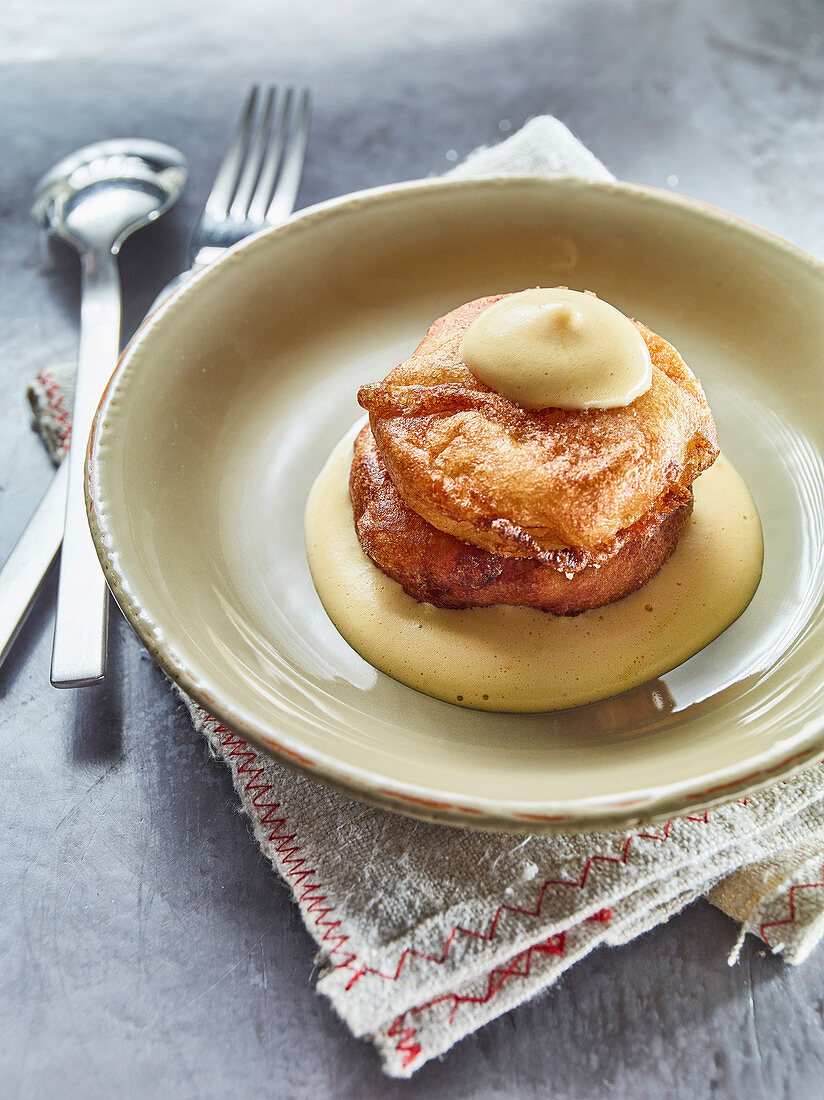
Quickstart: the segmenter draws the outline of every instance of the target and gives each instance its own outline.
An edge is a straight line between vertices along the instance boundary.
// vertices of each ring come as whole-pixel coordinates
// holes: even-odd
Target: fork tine
[[[248,95],[237,126],[229,147],[216,175],[214,184],[207,200],[204,213],[219,222],[226,219],[249,143],[254,114],[259,92],[258,85],[253,85]]]
[[[248,211],[248,221],[263,225],[266,221],[266,211],[271,199],[276,177],[280,165],[288,127],[288,122],[293,96],[293,88],[289,86],[278,94],[278,107],[274,125],[272,129],[272,136],[264,163],[261,169],[254,195]]]
[[[270,135],[270,123],[275,93],[275,87],[269,87],[266,92],[262,109],[249,139],[244,166],[239,179],[236,192],[229,211],[229,218],[242,222],[247,218],[250,204],[261,169]]]
[[[289,133],[279,179],[271,202],[266,212],[265,219],[268,224],[277,224],[285,219],[292,213],[303,170],[311,113],[311,97],[308,89],[303,87],[298,94],[296,106]]]

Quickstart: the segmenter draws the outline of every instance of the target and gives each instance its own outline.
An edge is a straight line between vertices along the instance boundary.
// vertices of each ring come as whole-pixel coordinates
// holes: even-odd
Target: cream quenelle
[[[612,408],[627,405],[649,389],[652,377],[652,364],[646,343],[635,325],[615,307],[589,293],[557,288],[549,289],[536,288],[505,296],[483,311],[468,328],[461,346],[462,359],[474,376],[498,393],[527,409],[559,408],[564,409]]]

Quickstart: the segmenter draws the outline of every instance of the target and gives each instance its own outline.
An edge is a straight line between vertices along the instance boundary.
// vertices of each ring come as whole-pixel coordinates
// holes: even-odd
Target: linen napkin
[[[568,967],[601,944],[624,943],[668,918],[702,894],[741,924],[738,946],[750,931],[791,962],[800,964],[824,933],[824,767],[821,763],[763,792],[719,808],[645,828],[569,835],[515,837],[426,824],[365,806],[286,769],[261,754],[183,695],[195,728],[204,733],[213,754],[228,766],[257,842],[288,885],[319,951],[319,988],[356,1036],[371,1038],[389,1075],[405,1078],[473,1030],[551,985]],[[476,150],[452,175],[556,173],[611,179],[609,171],[555,118],[539,117],[494,148]],[[64,453],[70,428],[73,368],[44,369],[27,390],[35,425],[55,460]]]

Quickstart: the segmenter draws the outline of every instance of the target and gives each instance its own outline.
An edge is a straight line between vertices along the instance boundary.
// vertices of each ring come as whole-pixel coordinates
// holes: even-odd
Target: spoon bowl
[[[35,221],[50,234],[66,241],[79,250],[90,248],[107,248],[116,256],[124,240],[137,229],[156,219],[176,201],[187,179],[187,169],[182,154],[167,144],[141,139],[115,139],[92,144],[74,152],[56,164],[37,184],[32,212]]]

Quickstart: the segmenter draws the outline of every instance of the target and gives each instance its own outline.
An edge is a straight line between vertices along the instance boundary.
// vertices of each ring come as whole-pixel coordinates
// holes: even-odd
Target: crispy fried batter
[[[385,573],[394,579],[414,598],[440,607],[459,608],[506,604],[534,607],[560,615],[572,615],[619,600],[647,582],[672,553],[692,508],[691,492],[686,502],[663,518],[649,534],[635,537],[601,567],[590,566],[569,577],[539,560],[497,555],[471,545],[433,527],[406,505],[387,473],[368,425],[356,438],[350,482],[356,532],[363,549]]]
[[[567,573],[609,561],[621,547],[658,528],[662,519],[690,500],[692,482],[719,454],[715,426],[700,384],[672,346],[639,322],[635,322],[650,351],[654,372],[650,390],[626,407],[601,410],[525,410],[479,382],[461,361],[460,350],[464,333],[476,316],[503,294],[465,304],[435,322],[411,358],[391,371],[382,384],[362,387],[357,398],[370,415],[371,427],[386,469],[406,504],[434,527],[492,553],[514,558],[535,558]]]

